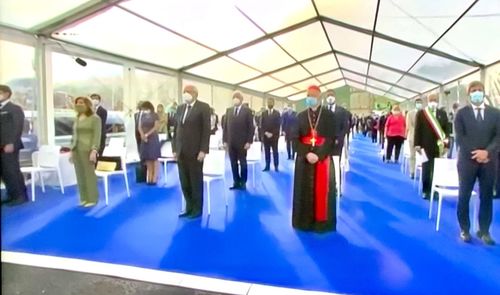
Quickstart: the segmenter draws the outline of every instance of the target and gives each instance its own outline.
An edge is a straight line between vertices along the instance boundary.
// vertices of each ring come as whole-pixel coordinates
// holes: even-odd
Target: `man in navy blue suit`
[[[469,206],[471,195],[476,179],[479,179],[480,197],[479,220],[479,230],[476,235],[487,245],[491,245],[495,243],[488,231],[492,221],[493,189],[495,178],[495,171],[500,139],[500,111],[484,104],[484,85],[478,81],[469,83],[468,90],[471,104],[459,110],[456,115],[454,124],[456,140],[459,149],[458,160],[459,188],[459,200],[457,208],[457,215],[461,230],[460,237],[464,242],[471,242],[469,212]]]

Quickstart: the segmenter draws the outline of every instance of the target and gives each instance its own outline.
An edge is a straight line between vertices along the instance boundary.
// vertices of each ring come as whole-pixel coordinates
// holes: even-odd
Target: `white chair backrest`
[[[225,151],[223,150],[211,150],[206,156],[204,160],[203,167],[203,174],[206,175],[221,175],[221,176],[225,174],[225,158],[226,160]]]
[[[286,141],[284,136],[280,136],[278,142],[278,148],[279,152],[284,152],[288,151],[286,149]]]
[[[403,152],[405,156],[409,157],[411,153],[409,141],[405,140],[403,147]]]
[[[172,144],[171,141],[168,141],[164,143],[161,148],[161,157],[168,158],[173,158]]]
[[[423,161],[423,155],[421,153],[417,152],[415,154],[415,167],[420,167],[422,165]]]
[[[251,146],[248,151],[247,156],[247,161],[260,161],[262,156],[262,143],[260,142],[253,142]]]
[[[433,182],[433,186],[452,187],[457,187],[458,189],[459,183],[459,179],[456,159],[438,158],[434,158]]]
[[[127,150],[125,146],[106,146],[103,152],[102,156],[109,157],[120,157],[121,159],[121,166],[123,171],[126,171],[126,160]]]
[[[59,163],[60,153],[60,146],[42,145],[39,149],[37,159],[37,166],[45,168],[54,168],[58,167]]]
[[[219,149],[221,145],[222,137],[221,138],[220,134],[216,133],[216,134],[210,136],[209,148],[212,149]]]
[[[108,146],[113,147],[121,147],[125,146],[125,138],[121,137],[112,137],[108,139],[110,140],[109,141]]]

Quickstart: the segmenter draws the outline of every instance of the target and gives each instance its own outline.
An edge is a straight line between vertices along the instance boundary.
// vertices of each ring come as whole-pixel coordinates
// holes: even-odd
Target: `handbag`
[[[121,171],[122,169],[122,164],[121,157],[117,156],[99,156],[97,159],[96,170],[100,171],[104,171],[108,172],[113,171]]]
[[[142,163],[138,163],[136,166],[136,181],[137,183],[141,183],[146,182],[147,170],[146,166]]]

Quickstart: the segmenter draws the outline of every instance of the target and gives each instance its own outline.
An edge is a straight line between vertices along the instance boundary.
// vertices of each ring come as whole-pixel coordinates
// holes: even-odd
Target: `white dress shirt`
[[[188,104],[186,104],[186,106],[182,121],[183,125],[185,121],[188,114],[188,110],[192,110],[192,108],[196,102],[197,101],[194,101]]]
[[[484,121],[484,116],[485,104],[483,103],[479,106],[472,105],[474,113],[475,118],[477,118],[477,112],[480,111],[481,117]]]

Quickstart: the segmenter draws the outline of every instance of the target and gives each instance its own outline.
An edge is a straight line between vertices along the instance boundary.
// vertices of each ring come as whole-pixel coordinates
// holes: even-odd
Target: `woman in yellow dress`
[[[97,177],[95,173],[95,166],[97,159],[100,144],[101,130],[101,120],[93,111],[91,100],[86,97],[79,97],[75,99],[75,110],[77,114],[73,129],[73,133],[71,149],[71,159],[74,164],[79,191],[80,199],[80,205],[86,207],[91,207],[96,205],[98,201]]]

